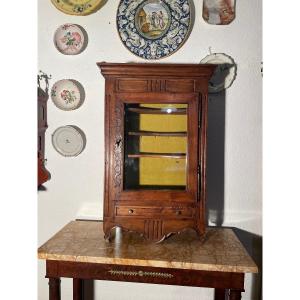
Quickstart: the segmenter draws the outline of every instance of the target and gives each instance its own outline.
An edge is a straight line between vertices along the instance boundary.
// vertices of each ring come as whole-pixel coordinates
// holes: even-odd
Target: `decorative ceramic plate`
[[[145,59],[159,59],[170,55],[177,51],[185,42],[191,30],[192,24],[192,6],[190,0],[121,0],[118,8],[117,17],[117,26],[121,40],[126,47],[134,54]]]
[[[85,49],[87,45],[87,34],[84,29],[80,26],[75,24],[64,24],[59,27],[56,31],[54,35],[54,43],[57,50],[66,55],[75,55],[80,53],[85,50]]]
[[[203,3],[203,18],[208,24],[219,25],[226,25],[231,23],[235,18],[235,0],[204,0]]]
[[[53,146],[57,152],[64,156],[68,157],[72,157],[77,156],[84,150],[86,143],[86,138],[84,133],[81,129],[76,126],[66,125],[68,126],[63,126],[56,129],[52,135],[52,142]]]
[[[105,0],[51,0],[51,1],[57,9],[61,11],[66,14],[73,15],[77,15],[82,16],[91,14],[97,11],[105,2]]]
[[[223,53],[212,53],[207,56],[203,59],[202,59],[200,63],[206,64],[217,64],[218,66],[215,71],[209,83],[209,93],[217,93],[231,86],[236,77],[237,67],[233,59],[229,56]]]
[[[53,86],[51,90],[51,98],[54,104],[60,109],[67,111],[74,110],[80,107],[82,104],[84,100],[85,95],[84,90],[82,86],[78,81],[70,79],[64,79],[56,82]]]

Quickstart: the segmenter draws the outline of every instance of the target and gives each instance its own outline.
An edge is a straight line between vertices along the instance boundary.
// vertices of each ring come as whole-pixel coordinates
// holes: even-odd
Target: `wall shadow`
[[[47,191],[47,188],[45,186],[41,185],[38,186],[38,190],[39,192],[42,191]]]
[[[253,276],[251,295],[251,299],[256,300],[261,300],[262,298],[262,236],[257,235],[247,231],[236,228],[232,228],[234,232],[241,242],[258,267],[259,271],[259,273],[251,275]]]
[[[208,99],[208,118],[207,141],[207,197],[206,206],[207,220],[211,225],[222,226],[224,219],[224,162],[225,128],[225,109],[226,91],[224,90],[215,94],[209,94]]]

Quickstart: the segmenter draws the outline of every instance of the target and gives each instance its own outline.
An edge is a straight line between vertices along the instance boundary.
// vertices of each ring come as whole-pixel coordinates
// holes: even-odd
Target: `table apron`
[[[227,289],[235,289],[244,290],[244,273],[209,271],[203,271],[182,269],[133,266],[114,264],[87,263],[79,262],[47,260],[46,263],[46,278],[58,278],[62,277],[71,278],[117,281],[172,285],[189,286]]]

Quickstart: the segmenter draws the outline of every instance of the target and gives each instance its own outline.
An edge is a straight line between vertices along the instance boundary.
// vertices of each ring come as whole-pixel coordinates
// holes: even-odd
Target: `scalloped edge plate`
[[[209,83],[209,93],[217,93],[221,91],[230,87],[235,79],[237,74],[237,68],[236,64],[233,59],[233,58],[226,54],[222,53],[213,53],[208,55],[199,62],[202,64],[217,64],[215,65],[229,64],[232,66],[221,71],[223,71],[229,69],[229,71],[225,78],[224,82],[223,83],[215,84],[213,83],[214,77],[215,75],[213,75]],[[215,74],[221,70],[219,66],[215,71],[214,74]]]

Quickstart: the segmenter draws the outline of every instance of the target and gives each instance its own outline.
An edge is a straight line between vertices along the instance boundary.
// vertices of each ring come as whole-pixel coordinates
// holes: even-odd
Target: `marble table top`
[[[205,236],[201,241],[193,230],[187,230],[177,235],[174,235],[160,243],[151,243],[146,241],[137,234],[124,232],[117,228],[114,236],[111,242],[105,241],[102,227],[104,223],[95,221],[72,221],[56,234],[48,241],[38,249],[38,258],[47,260],[70,261],[94,263],[113,264],[155,267],[170,268],[189,269],[207,271],[235,272],[244,273],[257,273],[258,269],[256,265],[234,233],[232,229],[220,228],[208,228]]]

